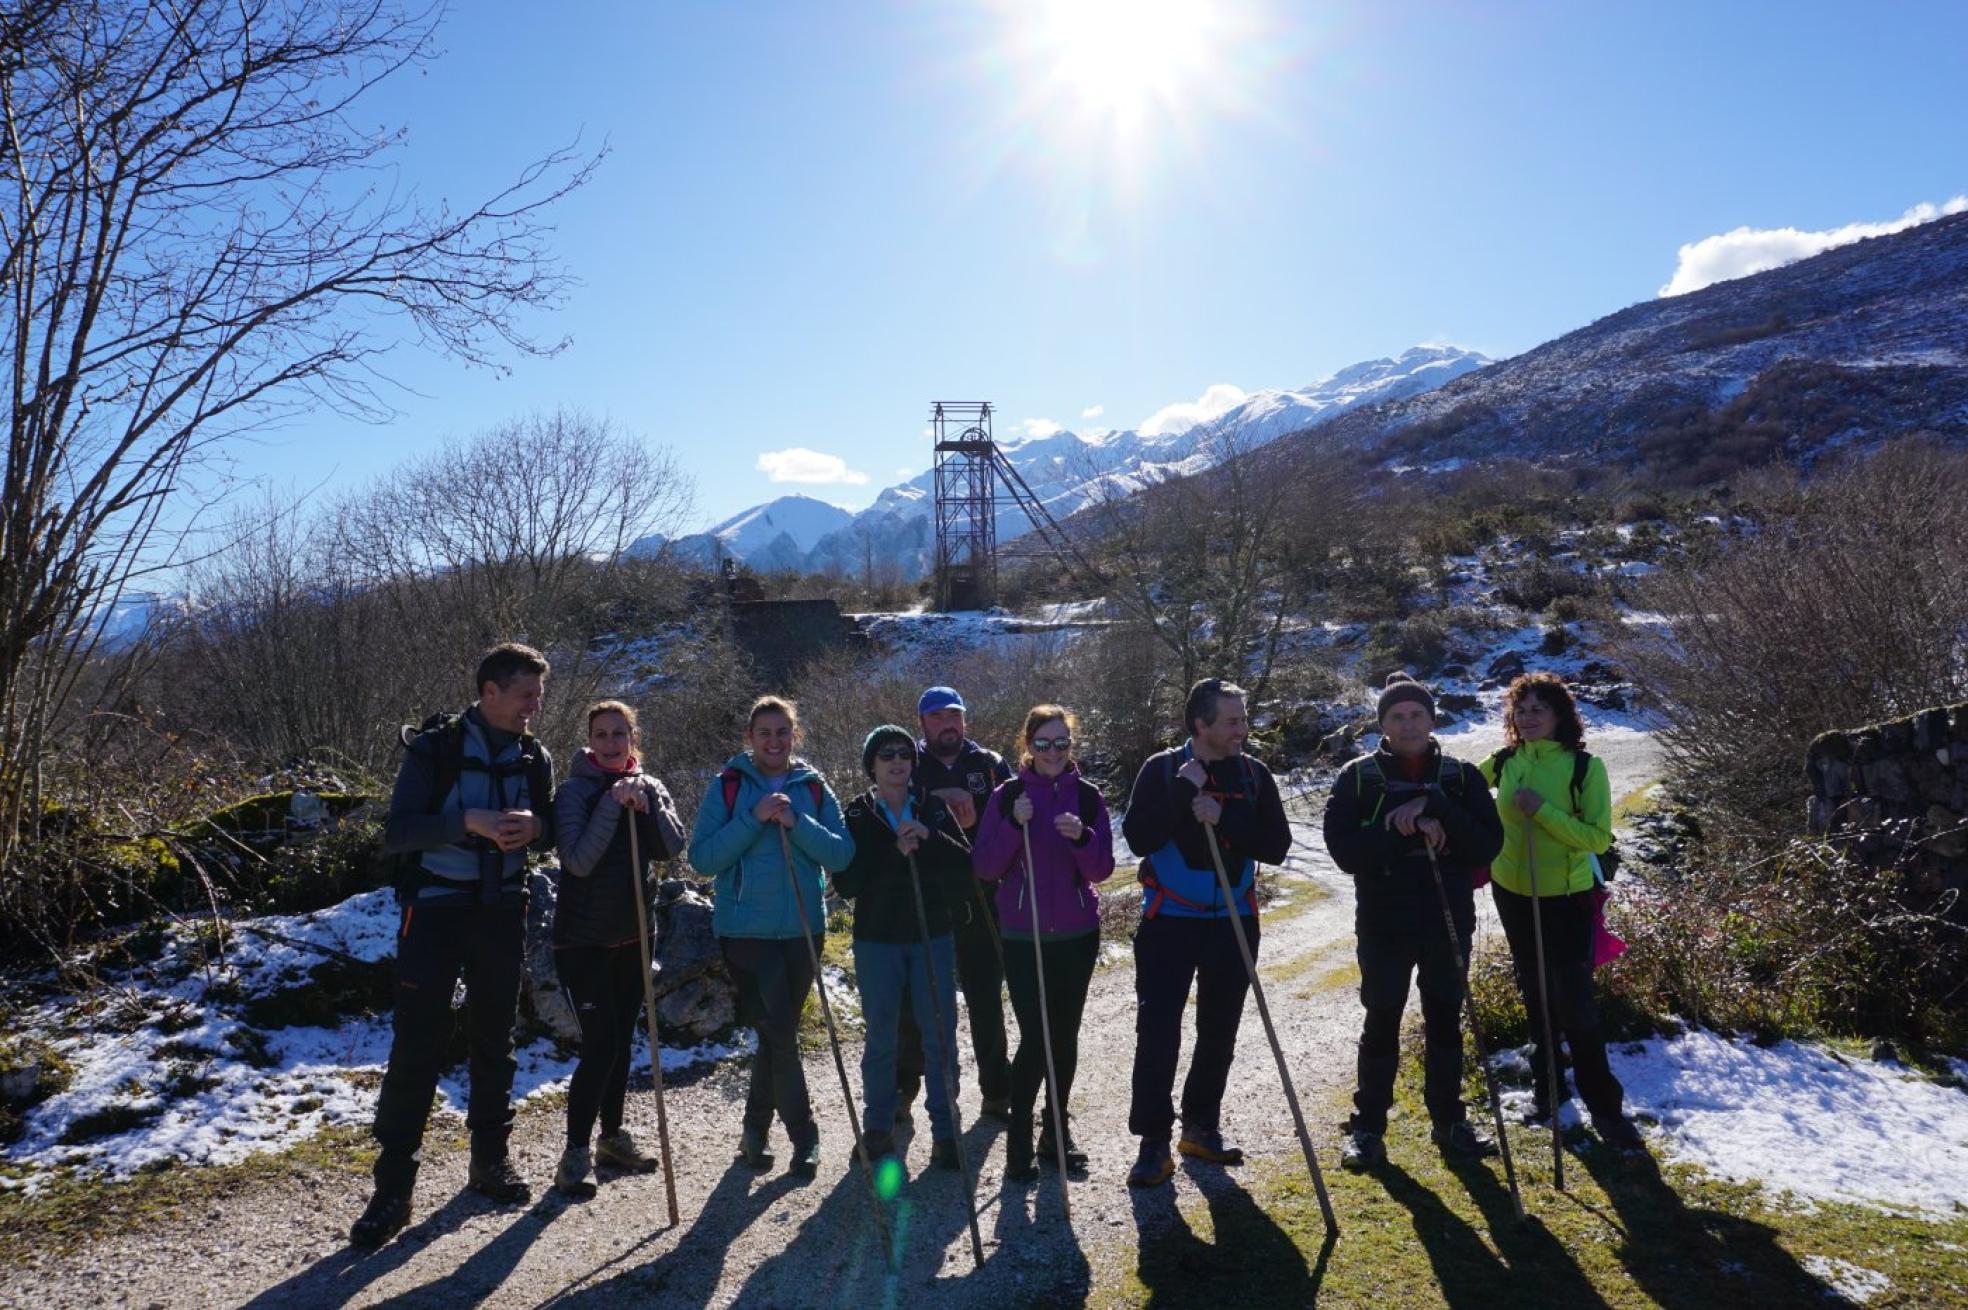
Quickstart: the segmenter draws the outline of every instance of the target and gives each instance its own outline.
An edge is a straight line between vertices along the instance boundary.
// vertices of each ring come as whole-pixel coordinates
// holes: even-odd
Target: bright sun
[[[1059,88],[1078,98],[1085,109],[1131,119],[1158,102],[1168,104],[1210,71],[1217,55],[1216,7],[1198,0],[1044,0],[1036,15],[1035,54],[1048,63]]]

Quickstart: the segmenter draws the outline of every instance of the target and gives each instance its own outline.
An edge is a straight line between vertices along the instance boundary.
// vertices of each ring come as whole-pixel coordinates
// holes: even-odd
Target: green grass
[[[1089,1304],[1105,1307],[1231,1304],[1239,1307],[1320,1305],[1430,1307],[1824,1306],[1837,1303],[1802,1263],[1808,1257],[1829,1257],[1884,1275],[1892,1286],[1869,1301],[1870,1307],[1968,1307],[1968,1210],[1938,1224],[1844,1205],[1792,1206],[1751,1186],[1722,1182],[1685,1167],[1662,1168],[1583,1145],[1566,1160],[1567,1193],[1550,1186],[1549,1137],[1512,1130],[1530,1221],[1516,1222],[1499,1161],[1452,1171],[1427,1142],[1425,1113],[1405,1084],[1388,1138],[1390,1168],[1365,1178],[1342,1172],[1330,1145],[1320,1154],[1342,1235],[1329,1251],[1311,1182],[1296,1160],[1236,1173],[1201,1197],[1193,1181],[1178,1179],[1179,1222],[1147,1239],[1114,1285],[1097,1291]],[[1336,1103],[1322,1120],[1344,1113]]]
[[[1639,815],[1649,813],[1657,809],[1660,805],[1658,784],[1652,782],[1625,794],[1615,801],[1612,810],[1612,821],[1615,827],[1627,822]]]
[[[231,1166],[148,1168],[121,1182],[62,1172],[44,1176],[36,1192],[0,1191],[0,1264],[18,1265],[31,1256],[65,1253],[106,1237],[142,1232],[165,1224],[198,1224],[204,1205],[298,1170],[367,1175],[376,1153],[365,1129],[333,1126],[284,1152],[259,1154]],[[432,1133],[432,1144],[438,1144],[442,1134]]]

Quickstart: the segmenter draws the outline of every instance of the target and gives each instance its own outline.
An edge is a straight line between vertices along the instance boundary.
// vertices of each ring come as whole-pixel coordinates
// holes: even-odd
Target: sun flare
[[[1171,103],[1198,79],[1209,74],[1217,57],[1214,7],[1196,0],[1044,0],[1036,16],[1035,45],[1039,59],[1049,62],[1051,78],[1086,109],[1126,117],[1138,115],[1153,102]]]

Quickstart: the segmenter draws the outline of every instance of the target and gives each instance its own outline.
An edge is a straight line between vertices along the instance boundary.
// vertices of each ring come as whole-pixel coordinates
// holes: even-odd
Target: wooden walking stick
[[[1525,817],[1526,864],[1530,881],[1540,1013],[1545,1042],[1548,1103],[1550,1118],[1555,1186],[1561,1192],[1565,1190],[1563,1150],[1559,1092],[1558,1055],[1550,1011],[1550,976],[1547,970],[1541,920],[1541,905],[1535,861],[1535,851],[1531,815]]]
[[[1070,1190],[1066,1152],[1066,1108],[1060,1096],[1055,1066],[1045,985],[1035,876],[1029,823],[1021,823],[1026,864],[1027,896],[1031,909],[1034,963],[1037,980],[1043,1047],[1046,1065],[1047,1092],[1054,1114],[1053,1126],[1064,1213],[1069,1227],[1071,1223]]]
[[[1470,961],[1464,957],[1442,875],[1434,848],[1424,837],[1424,844],[1462,984],[1464,1007],[1472,1038],[1484,1076],[1497,1134],[1500,1151],[1516,1216],[1521,1221],[1526,1217],[1507,1134],[1496,1076],[1490,1065],[1481,1032],[1470,982]]]
[[[641,955],[643,996],[657,1114],[659,1141],[670,1226],[679,1224],[679,1211],[668,1128],[653,980],[652,945],[647,907],[645,901],[644,871],[639,849],[637,810],[628,811],[632,876]]]
[[[941,1002],[937,989],[924,901],[916,858],[913,853],[907,856],[934,1024],[936,1043],[944,1068],[945,1097],[960,1169],[964,1182],[970,1235],[975,1266],[982,1268],[983,1254],[976,1212],[974,1189],[960,1130],[956,1089],[956,1065],[948,1032],[944,1026]]]
[[[871,1159],[867,1150],[842,1054],[838,1032],[827,995],[821,963],[798,881],[790,842],[785,828],[775,821],[788,878],[814,974],[815,984],[854,1139],[856,1154],[864,1168],[875,1219],[885,1250],[888,1266],[892,1271],[896,1266],[896,1256]]]
[[[1336,1219],[1283,1052],[1272,1021],[1250,947],[1235,902],[1234,890],[1227,876],[1214,823],[1204,822],[1206,836],[1220,888],[1230,909],[1229,920],[1241,958],[1246,969],[1261,1020],[1277,1066],[1302,1150],[1314,1187],[1328,1234],[1335,1237],[1339,1234]]]

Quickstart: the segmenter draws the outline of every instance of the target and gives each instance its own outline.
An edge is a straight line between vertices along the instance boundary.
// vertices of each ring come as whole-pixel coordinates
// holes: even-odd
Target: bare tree
[[[476,652],[496,640],[521,639],[549,650],[555,661],[549,723],[607,674],[610,648],[591,641],[612,626],[608,567],[639,541],[665,541],[678,535],[694,504],[694,485],[667,446],[651,446],[607,421],[565,408],[525,417],[406,463],[337,506],[331,517],[338,555],[395,613],[395,628],[424,657],[413,662],[425,685],[404,691],[409,704],[448,705],[456,698],[457,670]]]
[[[1198,434],[1194,456],[1204,469],[1144,486],[1111,475],[1088,479],[1094,500],[1082,513],[1087,537],[1116,590],[1115,598],[1167,652],[1180,688],[1211,672],[1253,678],[1253,698],[1262,696],[1289,620],[1304,610],[1323,575],[1332,547],[1348,530],[1359,484],[1350,462],[1334,449],[1310,443],[1256,447],[1233,432],[1218,427]]]
[[[10,432],[0,507],[0,869],[35,832],[47,742],[108,607],[136,572],[162,563],[172,508],[231,437],[322,406],[376,417],[388,411],[378,387],[380,356],[401,339],[488,367],[502,348],[546,354],[559,346],[527,335],[518,314],[557,303],[567,282],[548,258],[543,208],[585,180],[594,162],[559,151],[526,167],[507,189],[464,209],[428,204],[371,182],[397,139],[358,127],[350,110],[383,79],[432,58],[435,17],[376,0],[183,0],[171,5],[83,0],[31,0],[0,15],[0,286],[5,289]]]

